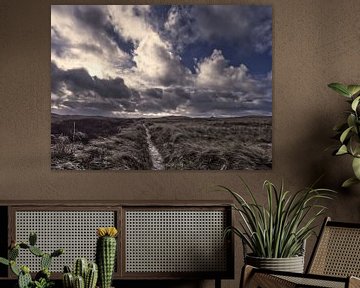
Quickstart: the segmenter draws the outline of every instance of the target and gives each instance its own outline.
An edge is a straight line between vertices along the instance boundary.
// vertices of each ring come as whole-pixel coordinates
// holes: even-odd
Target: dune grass
[[[139,124],[132,123],[131,125],[127,125],[118,126],[114,133],[106,136],[92,137],[85,137],[73,141],[71,137],[61,134],[57,136],[53,134],[52,145],[52,169],[81,170],[98,170],[102,169],[119,170],[139,170],[150,169],[151,163],[147,149],[147,145],[144,128]]]
[[[270,169],[272,164],[272,155],[271,151],[272,145],[271,118],[254,118],[250,119],[234,118],[229,119],[186,119],[171,123],[158,121],[151,123],[149,127],[152,139],[162,155],[167,169],[215,170],[260,169]]]
[[[170,117],[147,119],[129,119],[95,118],[88,117],[72,119],[67,116],[63,121],[59,115],[52,124],[51,157],[52,169],[85,170],[89,169],[98,170],[102,169],[119,170],[150,170],[152,166],[144,123],[151,133],[151,140],[162,156],[166,170],[208,170],[271,169],[272,161],[272,133],[270,117],[224,118],[202,118]]]

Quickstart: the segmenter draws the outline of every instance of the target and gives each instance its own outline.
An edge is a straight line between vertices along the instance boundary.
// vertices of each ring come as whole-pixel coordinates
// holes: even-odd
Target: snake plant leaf
[[[348,179],[342,183],[342,187],[345,188],[347,188],[353,185],[360,183],[360,180],[355,177],[352,177]]]
[[[346,139],[350,131],[352,130],[353,126],[348,127],[341,135],[340,138],[341,143],[345,143],[344,142]]]
[[[353,111],[357,111],[356,110],[359,104],[360,98],[360,96],[356,97],[352,102],[351,107]]]
[[[358,95],[356,94],[360,93],[360,85],[348,85],[347,88],[348,91],[351,96]]]
[[[347,86],[340,83],[332,83],[328,84],[328,87],[332,89],[343,96],[350,98],[351,96],[350,91],[349,93],[348,88]]]
[[[352,164],[352,166],[354,173],[356,177],[356,178],[360,180],[360,158],[354,157]]]
[[[347,149],[346,145],[342,145],[338,150],[336,153],[336,155],[343,155],[348,153],[348,149]]]
[[[312,187],[302,189],[294,193],[285,190],[282,183],[280,190],[269,181],[265,181],[263,186],[267,193],[267,201],[266,205],[261,205],[250,197],[251,202],[247,202],[240,194],[230,189],[223,186],[221,188],[231,194],[235,199],[238,204],[234,204],[234,210],[240,213],[240,228],[233,227],[227,229],[227,232],[231,232],[240,237],[245,245],[248,246],[254,255],[260,257],[291,257],[296,255],[300,255],[304,240],[308,238],[313,231],[313,223],[323,210],[323,206],[319,206],[316,201],[323,199],[330,199],[330,194],[335,191],[324,189],[315,189]],[[316,212],[314,218],[309,217],[309,210]],[[244,193],[254,194],[247,186]]]

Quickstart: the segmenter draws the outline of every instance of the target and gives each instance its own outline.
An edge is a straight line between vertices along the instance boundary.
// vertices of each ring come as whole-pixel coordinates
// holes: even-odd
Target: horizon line
[[[153,116],[149,117],[145,116],[133,117],[122,117],[110,116],[96,115],[76,114],[60,114],[52,112],[51,111],[51,115],[61,116],[88,117],[99,117],[103,118],[124,119],[146,119],[163,118],[167,118],[171,117],[176,118],[190,118],[194,119],[201,118],[234,118],[255,117],[272,117],[272,114],[268,115],[252,114],[245,115],[229,116],[195,116],[177,115],[157,116]]]

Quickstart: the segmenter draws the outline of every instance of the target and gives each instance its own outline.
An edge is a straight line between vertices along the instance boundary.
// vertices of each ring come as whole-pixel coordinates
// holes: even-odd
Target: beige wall
[[[201,171],[127,172],[63,172],[50,170],[50,4],[93,3],[125,3],[120,1],[19,1],[0,1],[0,200],[21,200],[30,199],[49,200],[53,199],[82,200],[98,199],[113,200],[207,200],[230,199],[226,196],[209,188],[214,184],[222,184],[235,188],[239,186],[238,175],[242,176],[257,192],[258,198],[265,199],[261,186],[264,179],[269,179],[279,184],[282,178],[289,189],[297,189],[309,184],[323,173],[326,173],[320,185],[339,190],[338,199],[333,203],[329,213],[334,219],[360,222],[360,185],[347,191],[339,189],[341,183],[351,172],[349,159],[332,157],[325,148],[331,144],[332,126],[341,120],[346,106],[342,98],[329,90],[326,85],[331,82],[360,82],[360,22],[356,20],[360,14],[360,2],[356,0],[320,0],[238,1],[233,3],[273,4],[273,169],[269,172],[234,171],[206,172]],[[237,287],[238,273],[236,281],[226,281],[226,287]],[[241,261],[237,260],[236,269],[240,269]],[[202,286],[212,286],[208,283]]]

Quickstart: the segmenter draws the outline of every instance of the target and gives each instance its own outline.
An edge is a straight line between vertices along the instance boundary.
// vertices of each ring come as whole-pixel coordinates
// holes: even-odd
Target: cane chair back
[[[267,270],[252,267],[248,265],[244,266],[241,280],[240,287],[245,288],[271,288],[275,287],[290,288],[304,287],[349,288],[360,288],[360,223],[351,223],[333,222],[330,218],[326,218],[323,225],[305,274]]]
[[[333,222],[328,218],[324,224],[319,239],[308,267],[307,273],[321,275],[346,277],[351,276],[360,277],[360,224]]]

